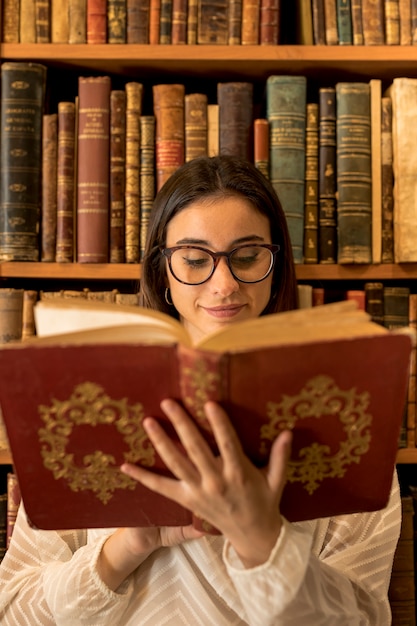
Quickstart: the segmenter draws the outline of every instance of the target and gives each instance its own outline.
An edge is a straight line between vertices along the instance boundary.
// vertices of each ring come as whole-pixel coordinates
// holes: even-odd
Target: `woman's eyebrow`
[[[195,245],[210,245],[210,242],[207,240],[189,237],[185,237],[177,241],[175,245],[188,245],[186,244]],[[258,235],[252,234],[250,235],[246,235],[242,237],[236,239],[231,242],[231,246],[232,245],[249,242],[264,242],[265,238]]]

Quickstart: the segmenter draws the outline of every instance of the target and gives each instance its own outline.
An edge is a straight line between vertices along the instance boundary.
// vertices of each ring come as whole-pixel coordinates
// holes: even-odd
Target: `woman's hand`
[[[282,432],[273,445],[268,466],[261,470],[256,468],[245,455],[237,436],[224,410],[215,402],[208,402],[205,406],[205,413],[214,435],[219,451],[219,456],[214,456],[205,440],[181,405],[172,400],[164,400],[160,405],[173,425],[185,450],[186,456],[178,448],[154,418],[144,419],[144,427],[156,450],[166,465],[176,478],[167,478],[131,464],[123,464],[122,471],[147,487],[177,502],[214,526],[229,540],[246,567],[253,567],[266,561],[279,535],[282,523],[279,509],[279,505],[285,483],[286,469],[290,453],[291,432]]]

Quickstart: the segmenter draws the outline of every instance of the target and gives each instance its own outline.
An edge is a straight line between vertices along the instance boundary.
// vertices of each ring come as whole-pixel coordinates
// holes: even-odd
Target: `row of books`
[[[7,472],[5,477],[6,481],[6,490],[0,494],[0,564],[10,544],[19,505],[21,498],[20,490],[16,475],[7,465]]]
[[[144,83],[129,81],[120,89],[113,89],[110,76],[78,77],[78,92],[73,101],[58,102],[58,112],[45,113],[43,97],[47,72],[43,65],[5,62],[1,67],[1,127],[0,260],[105,263],[138,263],[143,256],[148,220],[155,193],[181,164],[200,155],[233,154],[253,161],[273,183],[286,213],[296,263],[400,263],[417,261],[414,179],[417,174],[417,162],[410,147],[417,144],[417,79],[397,78],[384,93],[381,80],[373,79],[369,82],[343,82],[316,90],[315,101],[308,102],[306,76],[270,75],[265,82],[265,102],[255,103],[255,84],[250,82],[215,82],[217,98],[212,103],[206,93],[187,93],[185,84],[152,84],[146,95],[153,94],[148,110],[144,110]],[[32,101],[37,104],[28,111],[16,78],[30,85]],[[30,134],[21,131],[30,124]]]

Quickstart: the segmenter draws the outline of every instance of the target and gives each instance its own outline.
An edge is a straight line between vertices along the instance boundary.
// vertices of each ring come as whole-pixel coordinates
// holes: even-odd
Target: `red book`
[[[46,529],[159,525],[199,524],[190,512],[141,486],[118,471],[123,460],[138,463],[159,473],[168,474],[141,425],[144,415],[154,415],[180,445],[159,406],[162,398],[171,397],[183,402],[215,453],[216,446],[201,405],[208,399],[216,400],[225,407],[248,456],[258,466],[265,466],[273,440],[282,429],[293,429],[293,448],[281,510],[290,522],[383,508],[388,501],[396,459],[398,437],[406,398],[411,338],[370,322],[366,312],[356,310],[355,303],[345,302],[266,316],[231,325],[193,347],[183,326],[170,316],[140,308],[82,300],[50,299],[35,305],[38,340],[0,351],[0,402],[26,511],[33,525]],[[83,329],[87,332],[74,332],[71,339],[50,334],[59,330]]]
[[[87,0],[87,43],[92,44],[103,44],[107,43],[107,0]]]

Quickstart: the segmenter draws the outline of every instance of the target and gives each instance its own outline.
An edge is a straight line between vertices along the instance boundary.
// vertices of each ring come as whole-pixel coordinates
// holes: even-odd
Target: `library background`
[[[253,161],[273,183],[287,213],[295,257],[301,307],[353,297],[378,323],[388,327],[417,326],[417,153],[417,0],[405,0],[184,0],[1,0],[0,295],[0,343],[34,335],[33,306],[38,299],[52,297],[98,299],[135,305],[149,211],[156,191],[180,164],[202,154],[234,153]],[[390,593],[394,626],[416,625],[415,572],[417,535],[416,354],[414,350],[410,369],[409,390],[397,456],[403,503],[403,529],[394,564]],[[20,493],[4,433],[0,443],[0,558],[8,547]]]

